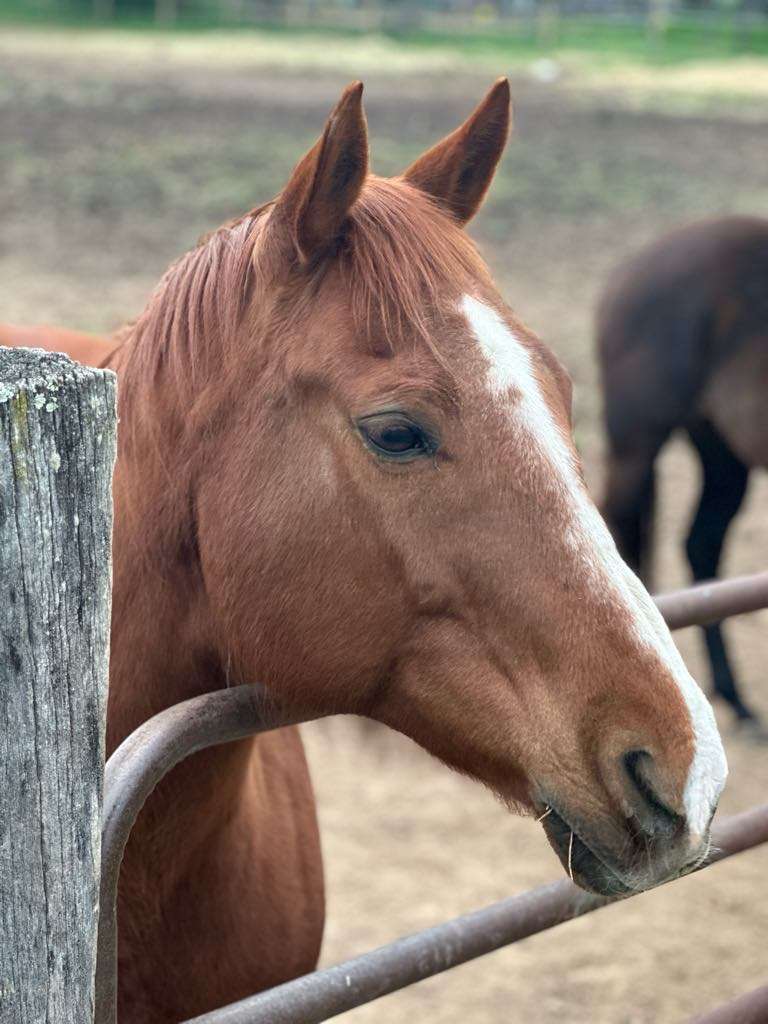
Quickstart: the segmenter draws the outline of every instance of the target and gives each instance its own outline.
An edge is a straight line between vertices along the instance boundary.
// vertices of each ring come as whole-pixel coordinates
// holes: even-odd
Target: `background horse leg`
[[[731,521],[740,508],[747,489],[749,468],[736,457],[719,434],[708,421],[699,421],[688,428],[689,436],[700,457],[703,471],[703,484],[698,508],[693,520],[686,544],[686,552],[695,582],[706,580],[716,576],[726,532]],[[728,656],[720,623],[703,628],[711,666],[714,693],[730,705],[740,720],[754,719],[754,714],[743,702],[738,692]]]
[[[647,587],[651,589],[653,553],[653,529],[655,502],[655,459],[659,446],[630,452],[612,449],[608,458],[607,480],[602,512],[617,544],[620,553],[629,566],[642,578]]]

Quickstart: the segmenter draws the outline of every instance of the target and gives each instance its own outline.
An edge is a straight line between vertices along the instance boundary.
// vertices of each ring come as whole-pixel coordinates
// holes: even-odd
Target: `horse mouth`
[[[542,821],[546,836],[572,880],[581,888],[599,895],[616,897],[628,895],[640,891],[628,885],[580,836],[562,816],[558,811],[550,807]]]

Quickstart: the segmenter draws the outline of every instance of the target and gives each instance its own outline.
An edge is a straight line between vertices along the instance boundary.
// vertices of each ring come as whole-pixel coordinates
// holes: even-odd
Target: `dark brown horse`
[[[463,228],[482,201],[508,136],[510,92],[502,79],[466,122],[394,180],[371,175],[360,85],[347,88],[316,146],[301,160],[279,197],[214,233],[168,271],[145,311],[106,360],[119,376],[120,444],[115,480],[114,589],[108,740],[110,750],[149,715],[182,699],[232,683],[259,680],[279,705],[310,716],[341,712],[367,715],[405,733],[447,763],[490,786],[506,804],[540,815],[550,840],[577,882],[602,892],[632,892],[684,871],[706,854],[711,817],[725,780],[726,763],[710,706],[686,671],[653,601],[621,559],[584,486],[570,431],[570,381],[556,358],[507,308]],[[313,968],[323,929],[323,878],[313,796],[298,731],[288,729],[199,754],[175,770],[148,801],[129,843],[119,893],[121,1024],[172,1024]]]
[[[729,217],[683,227],[642,251],[620,269],[602,299],[597,320],[597,343],[602,377],[609,448],[604,514],[625,560],[650,584],[654,490],[654,462],[662,446],[676,430],[685,430],[702,463],[703,479],[700,501],[687,538],[686,550],[694,580],[701,581],[716,576],[726,532],[745,496],[750,467],[768,467],[768,219]],[[738,691],[718,623],[704,629],[715,693],[730,705],[740,720],[755,718]]]

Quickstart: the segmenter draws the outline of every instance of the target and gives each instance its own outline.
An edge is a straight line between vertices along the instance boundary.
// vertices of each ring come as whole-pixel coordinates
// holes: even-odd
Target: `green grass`
[[[579,16],[560,19],[544,26],[529,18],[500,23],[478,22],[468,27],[435,22],[439,27],[413,27],[394,22],[392,16],[382,17],[375,33],[406,51],[429,53],[448,51],[467,59],[502,58],[509,60],[528,60],[554,52],[587,54],[600,63],[627,61],[649,64],[679,64],[700,60],[720,60],[743,55],[768,56],[768,18],[745,20],[725,15],[704,17],[689,15],[675,17],[664,32],[653,37],[643,21]],[[182,15],[170,30],[154,23],[151,4],[131,6],[117,1],[117,17],[108,23],[97,23],[91,15],[91,5],[78,0],[0,0],[0,22],[7,24],[79,27],[99,25],[151,33],[199,33],[212,29],[229,28],[244,32],[251,30],[288,40],[295,35],[312,35],[320,39],[351,40],[365,33],[343,22],[341,12],[326,12],[324,22],[297,26],[274,22],[239,25],[226,19],[223,7],[205,0],[188,3]]]
[[[704,59],[719,59],[741,55],[768,55],[768,21],[740,28],[724,19],[708,22],[680,19],[672,22],[667,30],[657,38],[651,38],[644,25],[585,17],[563,19],[553,30],[549,38],[544,39],[521,27],[516,30],[502,27],[492,30],[476,30],[457,39],[456,33],[419,30],[399,34],[391,32],[402,44],[424,48],[460,45],[461,50],[468,54],[506,53],[525,57],[572,50],[610,59],[647,62],[678,63]]]

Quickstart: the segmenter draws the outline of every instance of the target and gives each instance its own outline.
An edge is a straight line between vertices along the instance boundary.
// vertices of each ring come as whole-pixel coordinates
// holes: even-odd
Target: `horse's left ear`
[[[462,225],[468,222],[478,210],[488,189],[509,136],[511,119],[510,89],[508,79],[502,77],[494,85],[470,117],[457,129],[429,150],[405,171],[403,176],[406,181],[430,195],[451,212]]]
[[[328,119],[322,136],[297,165],[275,206],[287,222],[297,254],[302,262],[308,262],[333,245],[341,232],[344,222],[362,187],[368,168],[368,142],[366,121],[362,105],[363,83],[357,82],[347,87]]]

